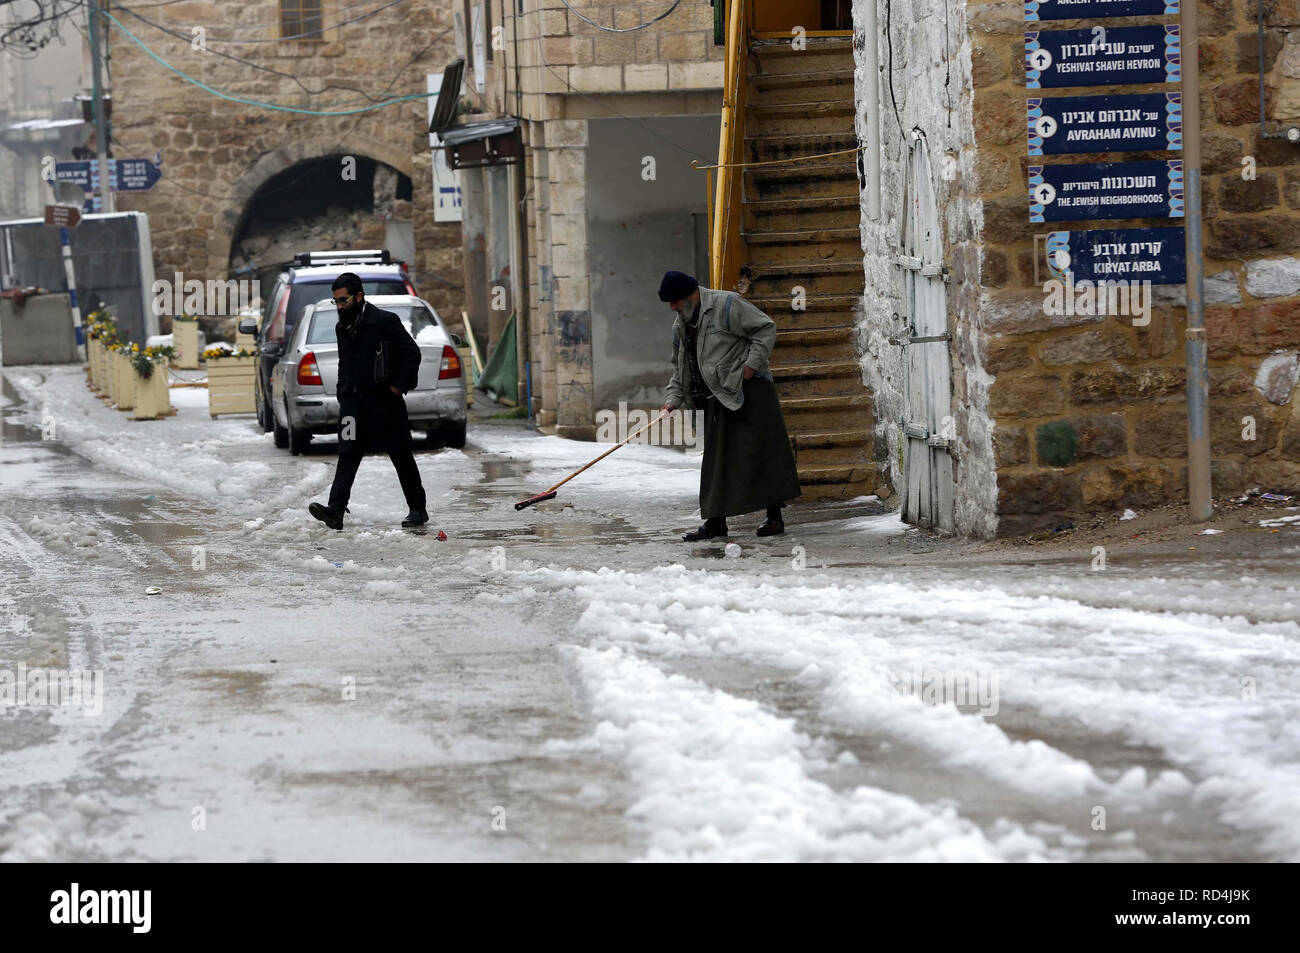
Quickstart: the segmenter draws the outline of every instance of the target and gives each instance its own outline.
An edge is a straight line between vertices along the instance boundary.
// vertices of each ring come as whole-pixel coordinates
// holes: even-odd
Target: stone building
[[[120,193],[117,207],[149,213],[159,277],[177,272],[203,280],[270,274],[298,250],[387,247],[409,263],[416,289],[458,324],[462,290],[459,225],[434,223],[431,158],[427,143],[426,75],[439,72],[454,55],[450,2],[418,2],[363,7],[338,0],[191,0],[185,3],[114,7],[109,31],[110,75],[114,97],[113,148],[117,156],[161,158],[162,180],[149,191]],[[376,110],[358,111],[376,102],[417,96]],[[203,89],[179,75],[184,74],[222,94]]]
[[[685,0],[653,23],[671,5],[575,0],[465,0],[456,6],[466,67],[462,113],[444,136],[464,157],[484,154],[474,139],[518,142],[518,155],[463,169],[466,305],[478,334],[496,347],[510,314],[517,313],[521,403],[531,383],[532,410],[544,432],[593,440],[598,412],[619,406],[658,407],[670,369],[669,311],[657,299],[658,280],[667,269],[707,272],[707,176],[690,165],[717,161],[722,49],[714,43],[714,11],[708,0]]]
[[[930,452],[951,460],[951,509],[919,520],[980,536],[1052,529],[1084,514],[1187,500],[1186,313],[1183,285],[1156,285],[1148,317],[1104,315],[1051,307],[1044,289],[1052,261],[1034,237],[1055,229],[1100,229],[1182,224],[1144,219],[1031,224],[1031,165],[1179,159],[1179,153],[1159,150],[1029,158],[1029,97],[1168,92],[1167,84],[1029,90],[1026,86],[1026,31],[1178,23],[1175,15],[1027,23],[1024,1],[854,0],[860,140],[880,136],[880,211],[871,215],[864,178],[861,227],[866,283],[858,326],[861,365],[875,403],[877,457],[900,489],[916,478],[906,467],[916,404],[934,402],[907,390],[921,376],[948,410],[928,422]],[[1226,0],[1200,3],[1205,288],[1213,491],[1221,499],[1255,486],[1278,492],[1300,491],[1300,401],[1295,397],[1300,339],[1300,147],[1277,135],[1300,118],[1300,7],[1295,0],[1264,0],[1264,121],[1261,126],[1255,7]],[[938,292],[941,334],[918,334],[907,323],[927,289]],[[928,202],[933,226],[921,238],[927,254],[907,250],[909,214],[924,226]],[[934,274],[915,270],[933,253]]]

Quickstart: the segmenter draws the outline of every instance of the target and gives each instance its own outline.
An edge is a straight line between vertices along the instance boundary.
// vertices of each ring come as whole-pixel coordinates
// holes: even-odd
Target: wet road
[[[104,672],[101,714],[26,705],[0,709],[0,853],[12,860],[667,859],[892,859],[1219,860],[1296,859],[1299,817],[1296,535],[1204,540],[1199,550],[1114,556],[1103,574],[1072,554],[1046,559],[970,558],[963,545],[906,531],[872,504],[792,507],[787,538],[754,540],[755,518],[735,522],[741,557],[726,558],[721,544],[685,547],[673,533],[692,524],[693,460],[653,448],[627,448],[544,506],[517,514],[509,503],[541,490],[597,451],[528,434],[517,422],[478,421],[466,451],[420,450],[434,524],[425,536],[394,528],[403,511],[392,470],[381,457],[363,465],[348,530],[332,534],[301,512],[329,484],[329,446],[292,458],[237,417],[215,422],[190,405],[173,422],[122,424],[62,370],[4,385],[0,457],[0,665]],[[898,687],[898,673],[962,672],[994,687],[992,711]],[[42,440],[42,416],[59,423],[54,440]]]

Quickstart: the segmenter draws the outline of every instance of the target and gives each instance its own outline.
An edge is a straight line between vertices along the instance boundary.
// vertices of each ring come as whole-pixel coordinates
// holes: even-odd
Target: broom
[[[514,508],[518,511],[537,503],[555,498],[560,487],[625,445],[633,438],[651,427],[666,417],[667,413],[661,413],[658,417],[630,434],[622,441],[565,478],[544,492],[520,501],[514,504]]]

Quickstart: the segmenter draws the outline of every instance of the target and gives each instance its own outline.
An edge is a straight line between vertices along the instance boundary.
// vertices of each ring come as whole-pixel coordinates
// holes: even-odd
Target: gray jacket
[[[710,390],[724,407],[736,411],[743,403],[743,369],[747,364],[757,374],[770,380],[769,359],[776,340],[776,325],[772,319],[739,294],[701,287],[699,291],[701,300],[697,345],[697,353],[701,374]],[[673,325],[673,373],[666,390],[666,402],[682,408],[690,391],[690,370],[685,346],[687,339],[685,321],[679,314]]]

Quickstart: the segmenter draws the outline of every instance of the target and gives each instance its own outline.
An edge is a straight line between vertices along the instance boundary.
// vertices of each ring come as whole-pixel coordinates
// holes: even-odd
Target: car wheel
[[[462,422],[448,426],[442,431],[443,441],[447,447],[459,449],[463,448],[466,442],[467,426],[466,422]]]
[[[312,440],[312,435],[310,431],[293,428],[288,429],[289,448],[292,455],[299,455],[307,452]]]
[[[257,402],[257,419],[263,433],[273,430],[274,422],[274,415],[269,401],[266,397],[264,391],[258,394]]]
[[[286,428],[281,426],[268,407],[268,411],[272,414],[273,433],[274,445],[278,448],[284,449],[290,447],[290,431]]]

